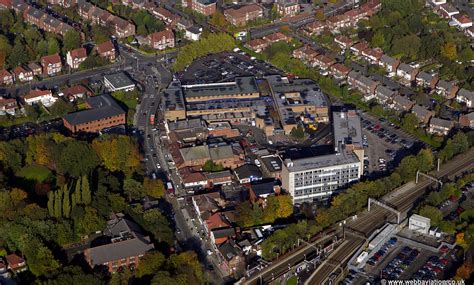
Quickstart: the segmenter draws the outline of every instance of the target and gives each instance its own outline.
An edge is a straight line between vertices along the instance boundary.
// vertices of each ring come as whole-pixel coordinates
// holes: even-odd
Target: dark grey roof
[[[275,181],[273,180],[274,181],[262,182],[256,182],[251,184],[251,188],[257,196],[273,194],[274,192]]]
[[[116,218],[108,221],[107,223],[107,227],[104,231],[104,235],[110,236],[111,237],[115,237],[119,236],[124,233],[136,233],[140,234],[141,230],[138,225],[131,221],[125,218],[124,219],[122,214]]]
[[[95,247],[89,249],[88,252],[93,265],[100,265],[110,261],[119,260],[123,258],[141,255],[153,249],[154,245],[148,240],[144,238],[133,238],[126,240],[117,242]]]
[[[400,63],[400,66],[399,64],[398,69],[404,71],[406,73],[411,73],[415,68],[405,63]]]
[[[205,128],[206,126],[205,121],[199,118],[198,118],[193,119],[180,120],[173,122],[169,122],[168,124],[170,131],[175,131],[188,129],[201,128]]]
[[[133,81],[129,78],[127,74],[123,72],[116,72],[118,73],[109,74],[104,76],[104,80],[106,80],[111,84],[117,89],[122,88],[129,86],[134,85]]]
[[[260,170],[256,165],[252,164],[245,164],[235,169],[234,172],[238,179],[240,180],[242,179],[254,177],[254,178],[261,177],[262,177],[262,174]]]
[[[183,92],[182,93],[181,83],[178,81],[175,81],[171,82],[167,89],[163,90],[161,96],[164,101],[165,109],[168,110],[183,110],[185,109]]]
[[[381,98],[386,99],[390,98],[396,94],[397,92],[386,87],[382,85],[379,85],[376,90],[376,96]]]
[[[384,54],[381,58],[380,61],[385,64],[390,65],[394,64],[397,60],[396,59]]]
[[[224,258],[228,261],[232,260],[234,257],[239,255],[239,248],[236,247],[232,241],[226,241],[226,242],[222,244],[219,248],[219,250]]]
[[[431,118],[430,122],[430,126],[438,126],[447,128],[451,128],[453,126],[453,122],[452,121],[433,117],[435,118]]]
[[[197,85],[184,86],[185,88],[184,94],[186,98],[199,97],[208,96],[231,95],[243,94],[252,93],[259,93],[259,89],[257,85],[256,81],[254,77],[237,77],[234,82],[217,83]]]
[[[420,71],[416,77],[422,80],[427,82],[431,82],[432,79],[433,81],[434,75],[428,73],[423,71]]]
[[[190,27],[186,30],[194,34],[200,34],[202,32],[201,28],[196,26],[191,26],[193,27]]]
[[[447,82],[449,81],[443,80],[439,80],[437,84],[437,87],[447,90],[449,90],[453,87],[454,83],[453,81]]]
[[[215,1],[217,0],[196,0],[196,2],[197,2],[204,5],[209,5],[217,2]]]
[[[411,111],[417,116],[417,117],[422,118],[426,117],[432,111],[430,111],[424,107],[423,107],[419,105],[415,105],[415,107],[414,105]]]
[[[466,90],[468,89],[461,88],[458,92],[457,96],[458,95],[460,97],[464,97],[469,100],[474,100],[474,92],[472,91]]]
[[[84,110],[76,112],[70,113],[64,116],[64,119],[73,125],[78,125],[86,123],[92,121],[100,120],[105,118],[118,116],[126,113],[109,94],[105,94],[103,95],[91,97],[87,99],[87,103],[91,106],[91,109]]]
[[[212,232],[215,238],[219,238],[228,237],[236,235],[236,232],[234,228],[219,228],[217,229],[213,229]]]
[[[280,157],[276,155],[269,155],[267,156],[263,156],[258,159],[265,165],[265,167],[269,170],[267,171],[276,172],[280,172],[282,169],[282,161]]]
[[[231,146],[229,145],[220,145],[222,146],[213,147],[209,147],[209,153],[212,160],[217,160],[233,158],[233,151]]]

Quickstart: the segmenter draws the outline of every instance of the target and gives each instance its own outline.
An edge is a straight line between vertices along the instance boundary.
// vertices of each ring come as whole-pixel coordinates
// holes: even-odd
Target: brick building
[[[249,5],[243,6],[239,8],[232,8],[224,10],[224,16],[232,25],[237,26],[245,26],[249,21],[253,21],[259,18],[263,18],[263,9],[260,5],[256,4]]]
[[[126,113],[110,95],[105,94],[105,95],[96,96],[88,98],[86,102],[88,109],[76,112],[70,113],[64,116],[63,119],[64,126],[73,133],[82,132],[98,132],[105,128],[121,125],[126,123]]]

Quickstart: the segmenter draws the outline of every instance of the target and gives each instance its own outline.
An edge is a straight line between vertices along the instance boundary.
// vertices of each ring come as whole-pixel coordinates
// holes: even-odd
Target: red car
[[[439,251],[442,253],[446,253],[450,250],[449,249],[446,245],[443,245],[440,249]]]
[[[441,258],[440,261],[443,265],[447,265],[448,264],[448,260],[445,258]]]

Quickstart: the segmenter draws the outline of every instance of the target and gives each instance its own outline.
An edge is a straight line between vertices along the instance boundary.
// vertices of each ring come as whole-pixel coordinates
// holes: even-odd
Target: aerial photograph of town
[[[0,285],[142,285],[305,285],[474,284],[474,0],[0,0]]]

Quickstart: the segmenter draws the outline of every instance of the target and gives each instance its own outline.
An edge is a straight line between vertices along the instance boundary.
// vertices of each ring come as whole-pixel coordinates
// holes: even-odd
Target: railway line
[[[368,236],[383,225],[388,220],[396,216],[395,214],[380,207],[375,207],[369,212],[365,212],[359,215],[357,219],[350,221],[344,227],[346,230],[346,239],[312,274],[305,284],[324,284],[332,273],[337,269],[345,266],[351,255],[361,246],[366,242]],[[296,265],[304,261],[305,257],[316,254],[315,245],[323,242],[332,237],[329,235],[325,235],[310,245],[306,245],[287,255],[274,262],[256,274],[249,277],[243,280],[243,284],[268,284],[281,275],[288,271],[288,267]],[[413,207],[414,203],[426,193],[426,188],[435,182],[428,180],[423,180],[416,184],[411,182],[386,195],[381,201],[387,203],[405,216],[409,210]],[[429,173],[438,179],[447,178],[465,171],[474,169],[474,147],[467,152],[454,158],[449,162],[443,165],[439,172]],[[336,231],[333,235],[340,234],[340,231]]]

